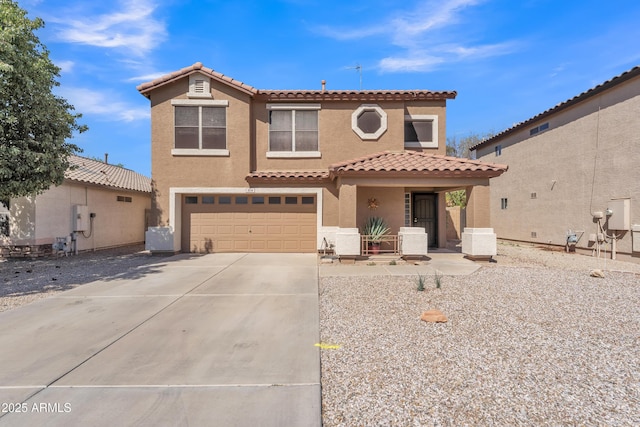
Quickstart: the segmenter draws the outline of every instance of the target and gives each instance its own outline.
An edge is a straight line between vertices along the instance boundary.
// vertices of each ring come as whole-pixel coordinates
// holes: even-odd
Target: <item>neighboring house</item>
[[[543,244],[571,246],[594,253],[615,250],[618,256],[640,256],[640,160],[640,66],[628,71],[506,130],[474,147],[478,160],[495,161],[509,165],[509,172],[503,176],[492,180],[490,188],[490,222],[499,238]]]
[[[151,179],[128,169],[87,158],[73,155],[68,159],[71,167],[65,174],[65,179],[60,186],[53,186],[48,190],[34,197],[20,197],[0,204],[0,243],[4,255],[15,254],[40,254],[48,251],[57,238],[68,238],[65,247],[67,251],[98,249],[139,243],[143,242],[148,213],[151,205]]]
[[[445,156],[446,101],[455,98],[457,92],[420,90],[340,91],[326,90],[324,80],[321,90],[259,90],[196,63],[191,66],[139,86],[138,90],[151,101],[152,139],[152,172],[155,193],[151,221],[164,236],[167,250],[190,252],[262,251],[269,252],[314,252],[333,242],[340,230],[361,228],[369,216],[383,217],[390,226],[392,234],[398,234],[399,227],[425,227],[431,247],[444,247],[446,243],[446,215],[445,192],[461,188],[469,189],[473,205],[473,186],[488,186],[489,179],[504,173],[504,166]],[[469,221],[476,226],[488,224],[488,216]]]

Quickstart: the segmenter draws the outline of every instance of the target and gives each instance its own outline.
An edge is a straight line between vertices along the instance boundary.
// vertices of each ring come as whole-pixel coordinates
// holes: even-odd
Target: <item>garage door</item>
[[[255,195],[195,195],[183,197],[182,250],[192,252],[316,252],[316,201],[314,196],[290,195],[259,196]]]

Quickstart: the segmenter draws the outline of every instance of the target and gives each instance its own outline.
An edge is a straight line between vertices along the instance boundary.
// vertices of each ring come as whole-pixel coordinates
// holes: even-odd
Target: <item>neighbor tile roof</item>
[[[427,101],[453,99],[457,96],[457,92],[453,91],[405,90],[369,90],[365,91],[343,90],[259,90],[251,86],[204,66],[200,61],[192,65],[137,86],[138,91],[145,96],[151,91],[159,87],[195,73],[201,73],[213,79],[226,84],[262,100],[269,101],[351,101],[370,101],[429,100]]]
[[[73,155],[69,157],[69,162],[72,167],[64,173],[67,180],[104,186],[120,189],[151,193],[152,192],[151,179],[143,175],[122,167],[105,163],[101,161],[79,156]]]
[[[256,92],[256,89],[230,77],[204,66],[200,61],[190,66],[158,78],[152,81],[137,86],[138,91],[145,95],[150,91],[158,87],[172,82],[189,75],[198,72],[208,76],[213,79],[234,87],[246,93],[252,94]]]
[[[640,76],[640,65],[633,68],[584,92],[565,101],[560,103],[553,107],[531,118],[516,124],[509,128],[489,138],[474,145],[469,149],[473,150],[491,143],[501,138],[518,130],[531,125],[535,122],[545,119],[545,118],[574,105],[613,87],[635,77]]]
[[[498,176],[507,170],[508,166],[500,164],[492,164],[479,161],[413,151],[385,151],[356,159],[331,165],[329,169],[331,176],[352,175],[362,175],[377,174],[381,172],[403,175],[423,175],[427,172],[430,176],[453,177],[463,177],[480,176],[491,177]]]

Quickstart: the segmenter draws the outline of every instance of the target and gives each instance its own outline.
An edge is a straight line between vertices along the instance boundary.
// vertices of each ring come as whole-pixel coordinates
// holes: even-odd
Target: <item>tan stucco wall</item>
[[[631,224],[640,224],[640,104],[640,78],[635,78],[543,120],[478,150],[479,160],[509,164],[509,170],[500,177],[491,180],[491,224],[500,238],[565,245],[567,229],[585,231],[577,247],[590,248],[587,235],[598,232],[591,213],[595,211],[605,211],[610,200],[616,198],[631,198]],[[626,232],[618,243],[618,252],[631,253],[631,232]],[[529,137],[529,129],[548,121],[550,125],[548,131]],[[496,144],[502,144],[502,155],[496,158],[494,151]],[[508,198],[508,209],[501,210],[501,198]],[[532,239],[532,231],[538,236]],[[533,199],[531,193],[537,193]]]
[[[406,114],[421,114],[438,115],[439,135],[439,145],[437,149],[424,149],[423,151],[438,154],[446,154],[445,102],[422,102],[405,106],[405,102],[381,102],[377,103],[387,114],[388,129],[376,140],[362,140],[352,129],[352,112],[365,103],[335,102],[323,102],[319,111],[319,149],[322,158],[267,158],[269,135],[268,110],[265,102],[256,102],[253,106],[253,114],[255,119],[256,165],[256,170],[312,170],[325,169],[332,164],[387,150],[399,151],[404,149],[404,118]]]
[[[152,92],[151,96],[152,168],[152,175],[156,192],[157,203],[154,207],[160,210],[156,214],[159,218],[159,224],[166,225],[169,220],[169,187],[248,187],[245,177],[250,171],[250,156],[251,134],[249,99],[248,95],[211,80],[211,89],[214,100],[226,100],[230,103],[227,109],[227,147],[230,151],[230,155],[221,157],[205,156],[175,156],[170,152],[174,147],[174,110],[171,104],[171,99],[187,99],[188,77],[179,81],[162,87]]]
[[[73,183],[66,182],[59,186],[52,188],[32,199],[22,198],[11,200],[11,243],[19,245],[34,244],[52,244],[56,237],[66,237],[74,230],[72,212],[74,205],[89,205],[89,212],[95,213],[93,234],[87,239],[78,233],[78,250],[96,249],[144,242],[145,210],[151,208],[150,194],[136,192],[112,190],[103,187],[78,185]],[[131,203],[117,201],[117,196],[125,196],[133,198]],[[85,234],[90,235],[88,230]]]
[[[398,234],[399,228],[404,226],[404,188],[400,187],[396,188],[382,187],[359,187],[357,193],[357,226],[361,231],[369,217],[380,217],[384,218],[390,228],[389,234]],[[368,208],[368,199],[375,198],[378,203],[379,207],[375,209]]]

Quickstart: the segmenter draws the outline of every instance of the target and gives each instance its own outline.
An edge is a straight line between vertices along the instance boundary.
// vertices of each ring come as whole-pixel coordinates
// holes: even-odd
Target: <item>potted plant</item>
[[[388,233],[390,229],[384,219],[380,217],[370,217],[366,222],[363,230],[363,234],[368,236],[369,242],[369,249],[372,254],[378,254],[380,249],[380,243],[384,235]]]

